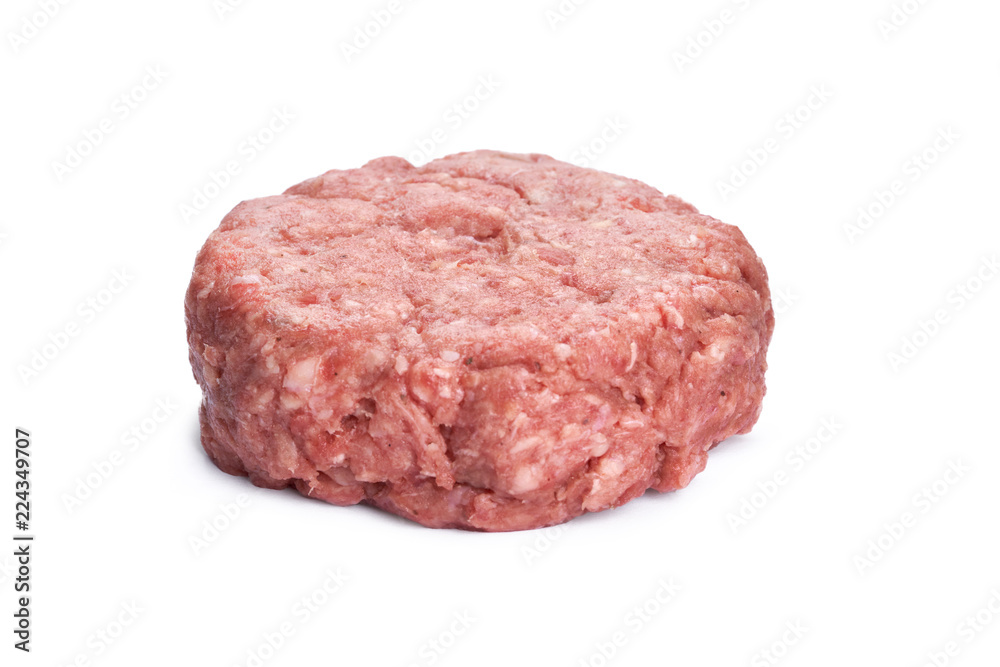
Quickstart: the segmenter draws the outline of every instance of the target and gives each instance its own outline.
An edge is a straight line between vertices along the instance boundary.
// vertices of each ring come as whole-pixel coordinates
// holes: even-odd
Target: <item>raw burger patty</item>
[[[765,389],[765,357],[774,322],[765,268],[740,231],[635,180],[570,165],[545,156],[482,151],[448,156],[418,168],[399,158],[380,158],[359,169],[327,172],[279,195],[243,202],[227,215],[199,252],[185,303],[190,359],[202,391],[201,439],[215,465],[269,489],[293,485],[302,494],[341,506],[365,502],[431,527],[505,531],[541,527],[621,505],[648,490],[669,491],[684,487],[704,468],[708,450],[731,434],[748,432],[758,418]]]

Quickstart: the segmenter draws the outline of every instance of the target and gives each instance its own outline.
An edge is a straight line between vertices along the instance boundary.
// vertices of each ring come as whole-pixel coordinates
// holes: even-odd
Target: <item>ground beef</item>
[[[401,158],[379,158],[359,169],[327,172],[279,195],[243,202],[228,214],[198,254],[185,305],[191,364],[205,395],[201,410],[202,445],[219,468],[270,489],[294,485],[302,494],[341,506],[366,502],[428,526],[500,531],[537,528],[620,505],[652,489],[668,491],[684,487],[704,468],[708,450],[728,436],[749,431],[759,416],[764,390],[765,357],[774,322],[765,268],[740,231],[635,180],[570,165],[545,156],[481,151],[455,155],[416,168]]]

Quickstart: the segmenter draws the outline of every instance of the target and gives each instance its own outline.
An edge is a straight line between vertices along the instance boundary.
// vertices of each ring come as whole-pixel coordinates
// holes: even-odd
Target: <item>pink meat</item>
[[[367,502],[428,526],[500,531],[536,528],[623,504],[650,488],[665,492],[684,487],[704,468],[708,450],[726,437],[751,430],[762,408],[766,351],[774,323],[765,268],[740,231],[638,181],[572,166],[545,156],[480,151],[447,157],[418,168],[399,158],[376,159],[360,169],[328,172],[277,195],[240,203],[220,224],[198,255],[185,304],[191,364],[204,393],[201,416],[203,446],[220,469],[271,489],[294,485],[302,494],[340,505]]]

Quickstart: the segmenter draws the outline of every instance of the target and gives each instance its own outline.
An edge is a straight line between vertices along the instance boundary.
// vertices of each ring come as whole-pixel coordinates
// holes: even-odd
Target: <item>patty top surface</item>
[[[581,339],[653,309],[677,328],[722,314],[760,317],[769,305],[765,269],[738,229],[697,212],[694,207],[637,181],[563,163],[546,156],[480,151],[446,157],[418,168],[399,158],[379,158],[359,169],[329,172],[292,187],[284,194],[240,203],[225,219],[201,252],[199,289],[212,289],[236,310],[294,332],[335,332],[352,354],[364,353],[378,366],[380,353],[403,352],[402,364],[426,354],[479,367],[512,363],[572,362]],[[636,361],[628,339],[614,341],[626,366]],[[547,348],[517,344],[545,339]]]

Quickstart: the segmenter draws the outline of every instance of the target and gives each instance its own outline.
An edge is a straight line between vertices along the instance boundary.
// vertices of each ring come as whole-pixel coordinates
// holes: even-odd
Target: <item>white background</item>
[[[63,4],[47,19],[33,0],[4,3],[2,163],[3,450],[1,562],[3,665],[255,665],[336,665],[925,665],[994,666],[1000,654],[1000,450],[997,433],[1000,281],[984,262],[1000,251],[996,206],[1000,56],[996,2],[907,2],[898,30],[886,31],[892,1],[586,2],[555,22],[557,2],[410,0],[350,62],[342,49],[386,2],[247,2],[221,15],[210,0],[150,4],[107,0]],[[223,215],[241,199],[273,194],[330,168],[353,168],[384,154],[411,157],[438,127],[433,156],[477,148],[546,153],[643,180],[741,228],[768,266],[779,312],[762,418],[751,435],[733,438],[712,452],[707,469],[686,489],[573,521],[563,529],[498,535],[429,530],[366,507],[339,508],[251,485],[217,471],[199,447],[196,410],[201,396],[188,368],[182,302],[196,251]],[[13,650],[14,427],[32,433],[32,653]],[[181,213],[232,159],[241,170],[192,216]],[[252,156],[244,142],[266,128],[276,108],[295,117]],[[337,568],[348,580],[332,595],[320,587]],[[275,652],[264,642],[285,624],[293,632]],[[123,269],[129,283],[117,294],[103,291]],[[671,578],[680,590],[666,603],[655,596]],[[853,234],[860,206],[878,214]],[[123,437],[131,429],[148,430],[134,450]],[[794,449],[812,444],[815,455],[800,465]],[[735,170],[753,173],[725,196]],[[72,151],[87,152],[76,168],[62,169]],[[111,131],[87,146],[104,118]],[[306,618],[300,599],[322,600]],[[457,123],[453,105],[476,107]],[[905,339],[920,347],[901,363]]]

